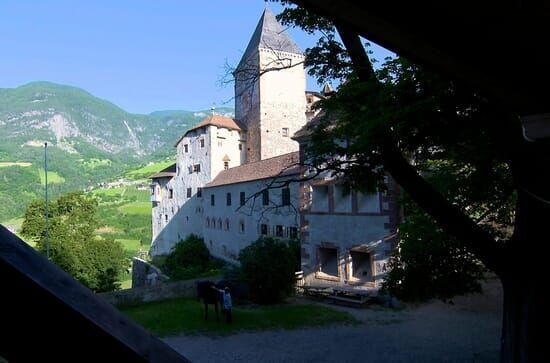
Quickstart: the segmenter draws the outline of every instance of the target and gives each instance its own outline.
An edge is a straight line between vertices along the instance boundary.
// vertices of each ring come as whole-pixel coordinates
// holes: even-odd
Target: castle
[[[177,156],[176,163],[152,176],[151,192],[153,237],[150,252],[152,256],[167,254],[176,243],[190,234],[202,236],[212,256],[236,263],[240,250],[262,236],[282,238],[300,238],[302,265],[306,285],[322,281],[328,284],[352,284],[377,288],[385,273],[388,258],[395,244],[395,234],[399,215],[396,205],[396,186],[389,180],[389,193],[363,194],[355,191],[345,192],[338,180],[324,174],[308,182],[302,181],[306,171],[299,165],[305,161],[303,150],[308,141],[307,123],[316,119],[310,105],[332,92],[329,86],[321,92],[306,92],[304,55],[267,8],[263,13],[235,72],[235,119],[212,114],[187,131],[175,144]]]

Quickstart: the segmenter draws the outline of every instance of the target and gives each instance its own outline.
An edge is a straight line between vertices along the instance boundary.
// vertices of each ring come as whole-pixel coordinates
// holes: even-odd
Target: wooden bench
[[[326,286],[314,286],[308,285],[303,287],[304,296],[305,295],[317,297],[323,297],[330,296],[331,292],[331,288]]]
[[[372,291],[356,289],[345,287],[334,287],[331,294],[326,297],[331,300],[335,303],[343,303],[349,305],[357,306],[361,306],[368,302],[372,295]]]
[[[336,295],[329,295],[326,297],[336,303],[343,303],[358,306],[362,306],[366,301],[366,299],[360,299],[345,297],[340,296]]]

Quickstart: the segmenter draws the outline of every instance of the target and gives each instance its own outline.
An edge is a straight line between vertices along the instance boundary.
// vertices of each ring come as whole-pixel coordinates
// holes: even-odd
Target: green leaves
[[[181,241],[173,247],[172,251],[166,258],[162,267],[171,279],[177,280],[197,278],[208,274],[221,268],[222,263],[211,259],[210,254],[204,243],[203,239],[195,235],[189,235],[186,239]]]
[[[87,198],[81,193],[67,193],[49,205],[49,244],[50,260],[89,288],[97,292],[110,291],[118,288],[117,280],[125,264],[124,250],[121,244],[112,240],[94,237],[94,232],[98,225],[96,218],[97,201],[91,198]],[[44,201],[34,201],[27,209],[21,232],[24,237],[37,241],[37,247],[43,254],[46,250],[44,209],[45,205]]]
[[[264,304],[276,303],[292,293],[294,287],[296,266],[298,263],[296,249],[300,247],[292,242],[288,244],[282,241],[272,238],[260,238],[239,252],[239,260],[241,264],[241,268],[249,287],[252,298],[259,303]]]

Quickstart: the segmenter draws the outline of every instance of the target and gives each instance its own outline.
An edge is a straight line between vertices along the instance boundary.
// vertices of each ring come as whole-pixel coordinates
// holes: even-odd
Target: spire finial
[[[213,102],[211,108],[211,114],[214,115],[215,113],[215,108],[216,110],[215,103],[216,102]]]

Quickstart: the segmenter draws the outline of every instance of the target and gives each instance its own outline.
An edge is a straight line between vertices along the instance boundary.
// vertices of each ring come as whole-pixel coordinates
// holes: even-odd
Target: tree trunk
[[[543,298],[544,280],[542,275],[531,276],[531,271],[518,269],[515,274],[507,275],[501,278],[504,292],[504,299],[501,346],[501,362],[550,362],[549,349],[543,350],[544,318],[546,314],[544,305],[547,301]]]
[[[513,164],[513,171],[518,187],[518,199],[516,209],[514,235],[506,244],[504,269],[500,274],[504,295],[501,349],[501,362],[550,362],[550,351],[547,346],[550,342],[545,337],[545,328],[548,328],[548,303],[544,297],[548,284],[547,278],[550,265],[550,245],[549,236],[550,216],[550,178],[547,173],[550,162],[550,143],[546,141],[525,144]]]

